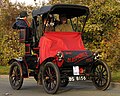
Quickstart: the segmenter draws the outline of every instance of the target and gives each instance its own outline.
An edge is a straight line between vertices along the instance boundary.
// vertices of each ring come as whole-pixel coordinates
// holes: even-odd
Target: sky
[[[10,0],[10,2],[15,3],[16,2],[25,3],[27,5],[31,5],[35,6],[35,4],[34,0]],[[43,1],[48,2],[48,0],[36,0],[36,3],[41,3]]]

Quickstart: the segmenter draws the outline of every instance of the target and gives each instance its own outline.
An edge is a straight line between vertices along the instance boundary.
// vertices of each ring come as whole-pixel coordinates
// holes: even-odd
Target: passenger
[[[44,16],[43,19],[43,25],[45,29],[44,28],[45,32],[48,31],[46,32],[51,31],[55,31],[54,27],[54,23],[52,23],[52,17],[48,16],[48,19],[47,16]]]
[[[65,15],[63,14],[59,16],[60,21],[60,25],[57,25],[55,29],[55,31],[60,32],[73,32],[72,26],[71,25],[67,23],[67,19]]]

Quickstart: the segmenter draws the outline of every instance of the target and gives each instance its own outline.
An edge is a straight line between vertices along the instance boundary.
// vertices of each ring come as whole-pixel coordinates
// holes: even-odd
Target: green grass
[[[116,71],[114,71],[111,73],[112,81],[113,82],[119,82],[120,84],[120,70]],[[10,66],[0,66],[0,75],[8,75],[9,74],[9,70]]]
[[[115,82],[119,82],[120,84],[120,70],[116,71],[114,71],[111,73],[112,81]]]
[[[11,67],[7,66],[0,66],[0,75],[8,75],[9,73],[9,68]]]

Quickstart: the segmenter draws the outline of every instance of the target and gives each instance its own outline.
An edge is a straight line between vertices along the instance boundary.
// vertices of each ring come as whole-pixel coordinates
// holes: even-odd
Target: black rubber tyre
[[[22,73],[22,69],[19,63],[15,61],[11,64],[9,75],[9,81],[11,85],[11,86],[14,90],[18,90],[22,87],[23,81]]]
[[[60,73],[57,65],[51,62],[47,62],[44,66],[43,68],[42,75],[42,82],[44,90],[49,94],[54,94],[58,91],[60,83]]]
[[[34,74],[34,77],[35,81],[38,81],[38,75],[36,74]]]
[[[68,78],[62,78],[60,83],[60,87],[66,87],[67,86],[69,82]]]
[[[93,83],[97,89],[105,91],[103,90],[105,90],[109,87],[111,80],[111,73],[109,68],[107,64],[102,61],[98,60],[99,61],[95,62],[95,65],[93,69],[93,78],[92,79]]]

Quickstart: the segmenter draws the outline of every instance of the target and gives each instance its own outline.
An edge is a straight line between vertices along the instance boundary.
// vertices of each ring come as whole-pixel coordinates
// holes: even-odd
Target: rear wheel
[[[93,83],[97,89],[101,90],[105,90],[109,87],[111,79],[111,75],[110,70],[107,64],[102,61],[100,61],[98,60],[95,65],[93,69],[93,75],[94,77],[92,79]]]
[[[47,62],[43,68],[42,75],[42,82],[44,89],[47,93],[52,94],[56,93],[59,88],[60,82],[60,73],[57,65],[51,62]]]
[[[14,61],[11,65],[9,75],[9,80],[12,88],[16,90],[18,90],[22,87],[23,81],[22,73],[22,69],[18,62]]]

